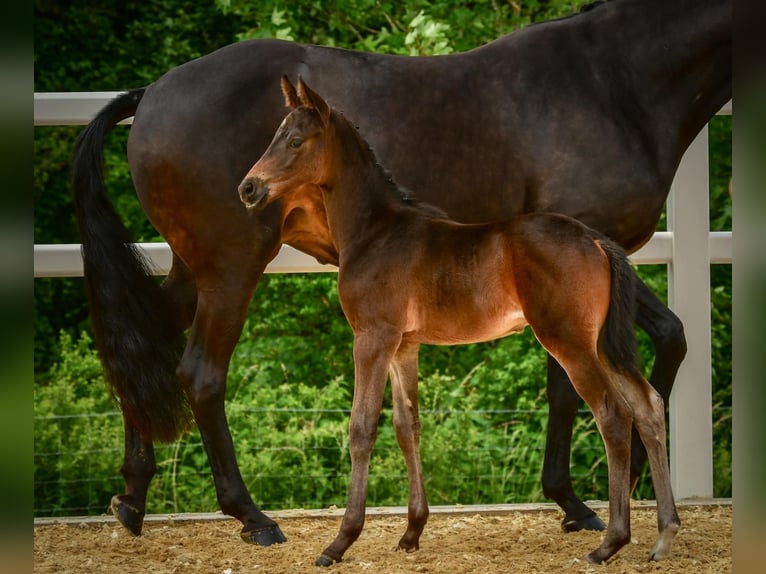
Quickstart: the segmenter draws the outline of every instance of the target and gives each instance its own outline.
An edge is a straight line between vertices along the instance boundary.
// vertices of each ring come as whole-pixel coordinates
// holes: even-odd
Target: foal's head
[[[328,162],[328,144],[327,135],[330,124],[331,109],[326,102],[299,78],[297,90],[284,75],[281,84],[286,104],[292,110],[279,127],[269,147],[249,171],[238,188],[241,200],[249,208],[263,207],[291,192],[318,192],[322,185]]]

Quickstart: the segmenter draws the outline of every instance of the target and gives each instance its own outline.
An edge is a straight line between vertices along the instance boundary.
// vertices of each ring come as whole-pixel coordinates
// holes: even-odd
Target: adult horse
[[[81,134],[75,147],[73,183],[95,339],[112,389],[120,401],[125,423],[124,493],[113,497],[112,508],[122,523],[136,535],[142,530],[147,489],[155,472],[153,440],[173,440],[194,415],[209,458],[221,510],[243,522],[242,539],[263,545],[285,540],[277,525],[253,504],[238,468],[223,405],[229,360],[242,329],[248,304],[265,267],[285,242],[326,262],[338,262],[331,238],[311,224],[322,205],[292,206],[284,200],[251,217],[231,191],[269,142],[286,111],[277,85],[281,75],[302,76],[363,129],[381,161],[397,175],[398,181],[461,222],[475,222],[542,210],[567,214],[604,233],[632,253],[652,235],[682,154],[702,127],[731,96],[731,0],[612,0],[570,17],[527,27],[469,52],[437,57],[397,57],[268,40],[237,43],[175,68],[149,86],[127,92],[110,102]],[[148,276],[105,192],[101,175],[104,135],[120,120],[134,115],[128,146],[132,178],[147,217],[173,249],[173,265],[161,288]],[[580,401],[560,365],[548,359],[549,424],[543,476],[544,492],[565,510],[564,529],[603,528],[603,523],[574,495],[568,470],[572,425]],[[637,324],[651,336],[657,351],[650,382],[666,400],[686,348],[680,321],[636,278]],[[647,457],[635,435],[631,470],[634,481]],[[391,117],[407,129],[392,129]]]

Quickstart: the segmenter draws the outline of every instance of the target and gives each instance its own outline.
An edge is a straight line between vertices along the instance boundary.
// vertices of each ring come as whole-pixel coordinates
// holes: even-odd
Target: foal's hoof
[[[599,558],[595,550],[581,559],[588,564],[602,564],[606,561]]]
[[[673,540],[680,528],[680,524],[670,524],[660,534],[650,553],[649,558],[650,561],[658,561],[667,558],[671,555],[671,549]]]
[[[140,536],[144,520],[145,513],[127,502],[127,495],[116,495],[111,498],[110,507],[113,513],[120,523],[135,536]]]
[[[244,542],[261,546],[266,547],[276,543],[283,543],[287,541],[287,539],[276,523],[275,525],[263,527],[247,531],[242,531],[240,535]]]
[[[594,513],[579,519],[571,519],[567,517],[562,521],[562,530],[565,532],[577,532],[582,530],[595,531],[602,531],[606,529],[605,523]]]
[[[325,554],[323,554],[315,560],[315,566],[327,567],[331,566],[336,561]]]

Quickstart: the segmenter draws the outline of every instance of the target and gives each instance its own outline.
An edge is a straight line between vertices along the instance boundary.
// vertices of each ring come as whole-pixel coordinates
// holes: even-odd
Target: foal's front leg
[[[360,535],[364,525],[370,455],[377,436],[377,428],[389,369],[393,356],[401,341],[401,333],[368,332],[355,334],[354,347],[355,375],[355,385],[349,431],[349,447],[352,469],[347,505],[338,535],[316,560],[317,566],[328,566],[341,560],[345,552]]]
[[[409,485],[408,521],[407,530],[398,543],[398,548],[409,552],[419,549],[419,540],[428,518],[429,512],[424,485],[422,467],[419,448],[420,436],[420,427],[418,397],[418,359],[419,343],[402,344],[394,359],[391,370],[391,376],[394,417],[394,425],[398,443],[406,461]]]

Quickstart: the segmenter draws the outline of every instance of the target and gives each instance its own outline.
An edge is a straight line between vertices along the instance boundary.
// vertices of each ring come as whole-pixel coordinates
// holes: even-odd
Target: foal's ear
[[[329,120],[330,109],[327,103],[301,79],[299,75],[298,82],[297,91],[301,104],[310,109],[314,109],[318,112],[323,123],[327,124]]]
[[[289,80],[287,75],[283,75],[281,79],[281,86],[285,99],[285,105],[290,108],[294,109],[300,106],[300,100],[298,96],[295,88]]]

